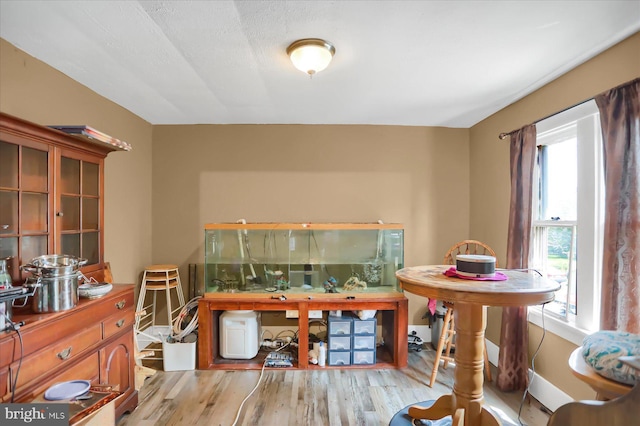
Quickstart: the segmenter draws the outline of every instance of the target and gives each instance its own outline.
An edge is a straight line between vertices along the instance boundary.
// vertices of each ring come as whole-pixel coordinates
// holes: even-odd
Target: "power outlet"
[[[312,310],[308,311],[308,318],[311,319],[322,319],[322,310]],[[286,318],[298,318],[299,314],[298,310],[286,310]]]

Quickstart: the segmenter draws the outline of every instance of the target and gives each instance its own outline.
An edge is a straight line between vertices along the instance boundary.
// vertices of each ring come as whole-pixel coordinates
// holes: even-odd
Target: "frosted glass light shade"
[[[303,39],[293,43],[287,48],[287,52],[294,66],[298,69],[310,75],[314,74],[325,69],[330,63],[335,52],[335,48],[328,42],[320,39]]]

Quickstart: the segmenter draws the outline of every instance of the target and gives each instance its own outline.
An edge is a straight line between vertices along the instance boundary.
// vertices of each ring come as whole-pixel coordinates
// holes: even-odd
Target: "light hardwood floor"
[[[428,385],[435,352],[429,347],[419,352],[409,350],[409,366],[404,369],[365,369],[265,370],[260,385],[243,406],[237,424],[249,426],[304,425],[322,426],[327,425],[387,425],[394,414],[409,404],[436,399],[442,394],[450,393],[453,382],[453,365],[439,372],[436,383],[432,389]],[[117,426],[176,425],[232,425],[242,401],[256,385],[260,375],[260,370],[240,371],[194,371],[181,372],[160,372],[147,379],[139,394],[139,406],[133,413],[124,415],[118,422]],[[485,384],[485,403],[514,424],[518,425],[518,414],[522,393],[504,393],[497,390],[493,382]],[[548,417],[533,398],[528,398],[523,405],[520,421],[525,425],[542,426],[547,424]]]

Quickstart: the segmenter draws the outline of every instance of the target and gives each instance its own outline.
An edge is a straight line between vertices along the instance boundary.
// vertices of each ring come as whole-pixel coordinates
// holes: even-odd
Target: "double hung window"
[[[546,306],[545,312],[560,329],[574,329],[567,334],[557,330],[553,331],[579,344],[583,334],[575,330],[586,332],[597,329],[599,322],[599,300],[601,276],[604,190],[602,148],[599,114],[594,101],[590,101],[537,123],[537,158],[534,174],[532,230],[529,265],[549,278],[558,282],[562,286],[556,293],[556,299]],[[539,310],[532,309],[531,321],[537,322],[541,314]]]

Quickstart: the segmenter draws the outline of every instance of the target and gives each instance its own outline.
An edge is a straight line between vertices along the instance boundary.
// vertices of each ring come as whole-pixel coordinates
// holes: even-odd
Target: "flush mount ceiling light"
[[[330,63],[335,52],[334,46],[330,43],[324,40],[320,39],[309,38],[300,40],[294,42],[287,48],[287,52],[294,66],[298,69],[312,76],[316,73],[325,69]]]

